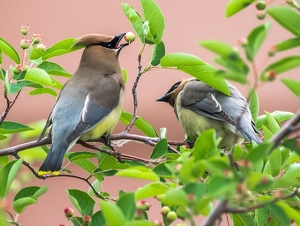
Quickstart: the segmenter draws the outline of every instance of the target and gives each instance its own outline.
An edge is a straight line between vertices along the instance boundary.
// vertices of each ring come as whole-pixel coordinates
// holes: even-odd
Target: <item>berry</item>
[[[83,218],[83,223],[87,224],[91,223],[92,219],[91,220],[91,216],[87,215],[86,214]]]
[[[21,74],[22,68],[21,64],[17,64],[13,69],[14,70],[12,70],[14,74],[19,74],[20,72]]]
[[[21,32],[23,35],[27,35],[29,30],[29,26],[28,25],[26,26],[22,26],[21,28]]]
[[[39,34],[35,34],[37,33],[33,34],[32,40],[34,44],[36,44],[40,43],[41,39],[41,35]]]
[[[177,215],[176,212],[172,211],[170,211],[167,215],[166,217],[168,221],[172,222],[176,220],[177,219]]]
[[[161,214],[166,215],[170,212],[170,208],[167,206],[163,206],[161,209]]]
[[[30,40],[28,40],[24,38],[25,39],[22,39],[20,43],[20,47],[23,49],[27,49],[30,45],[31,44]]]
[[[36,50],[37,49],[43,52],[46,50],[46,45],[44,44],[39,44],[36,46]]]
[[[263,20],[266,16],[266,11],[258,11],[256,15],[258,19]]]
[[[244,37],[242,38],[241,38],[238,40],[239,44],[243,47],[247,47],[248,45],[248,39]]]
[[[135,40],[135,35],[131,32],[127,32],[124,37],[126,41],[131,43],[132,42]]]
[[[270,71],[266,71],[263,76],[263,79],[269,81],[274,81],[276,76],[276,74],[274,70],[268,70]]]
[[[68,207],[64,209],[65,216],[68,218],[73,217],[74,213],[74,210],[71,208]]]
[[[268,56],[271,57],[275,55],[277,51],[277,47],[276,46],[272,46],[268,52]]]
[[[137,202],[136,206],[138,210],[142,210],[146,211],[150,209],[151,205],[144,200],[141,200]]]
[[[256,2],[256,5],[255,5],[258,10],[264,10],[266,8],[266,4],[265,1],[260,0]]]

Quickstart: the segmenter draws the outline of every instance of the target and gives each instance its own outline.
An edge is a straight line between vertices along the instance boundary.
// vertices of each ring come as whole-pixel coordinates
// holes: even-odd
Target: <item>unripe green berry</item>
[[[74,210],[71,208],[68,207],[64,209],[65,216],[68,218],[73,217],[74,213]]]
[[[266,11],[258,11],[256,15],[258,19],[263,20],[266,16]]]
[[[29,26],[28,25],[26,26],[22,26],[21,28],[21,32],[23,35],[27,35],[29,30]]]
[[[272,46],[268,52],[268,56],[271,57],[275,56],[275,55],[277,52],[277,47],[276,46]]]
[[[256,2],[256,5],[255,5],[258,10],[264,10],[266,8],[266,4],[265,1],[260,0]]]
[[[36,50],[37,49],[43,52],[46,50],[46,45],[44,44],[39,44],[36,46]]]
[[[30,45],[31,44],[30,40],[24,39],[22,39],[20,43],[20,47],[23,49],[27,49]]]
[[[36,44],[40,43],[41,39],[41,35],[39,34],[35,34],[37,33],[33,34],[32,40],[34,44]]]
[[[161,209],[161,214],[166,215],[170,212],[170,210],[169,206],[163,206]]]
[[[172,222],[176,220],[177,219],[177,215],[176,212],[172,211],[170,211],[167,215],[166,217],[168,221]]]
[[[131,32],[127,32],[124,37],[126,41],[131,43],[132,42],[135,40],[135,35]]]
[[[21,73],[22,69],[22,66],[19,64],[18,64],[12,69],[14,70],[12,70],[14,74],[18,74]]]

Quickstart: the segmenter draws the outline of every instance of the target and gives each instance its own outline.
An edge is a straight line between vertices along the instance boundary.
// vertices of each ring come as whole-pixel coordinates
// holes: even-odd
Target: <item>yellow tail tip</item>
[[[55,176],[59,175],[60,171],[52,171],[54,172],[50,171],[38,171],[38,176],[51,175]]]

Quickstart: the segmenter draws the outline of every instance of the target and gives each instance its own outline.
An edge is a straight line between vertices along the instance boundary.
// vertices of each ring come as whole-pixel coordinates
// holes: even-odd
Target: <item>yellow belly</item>
[[[119,98],[121,99],[119,105],[115,108],[97,125],[91,130],[88,131],[81,135],[80,140],[85,141],[99,138],[103,135],[107,135],[111,134],[111,133],[116,126],[120,118],[120,117],[122,110],[123,102],[123,98]]]

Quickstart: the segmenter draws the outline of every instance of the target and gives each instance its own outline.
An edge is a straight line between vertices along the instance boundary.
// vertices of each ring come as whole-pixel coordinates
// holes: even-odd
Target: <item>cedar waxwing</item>
[[[214,128],[216,132],[216,136],[222,138],[222,142],[218,145],[222,148],[240,142],[244,139],[250,142],[253,140],[257,143],[262,143],[261,139],[256,134],[258,131],[252,119],[250,111],[246,100],[238,90],[237,88],[232,85],[228,84],[230,91],[230,97],[216,90],[202,82],[194,78],[190,78],[174,84],[164,96],[160,97],[157,101],[161,101],[168,102],[174,109],[174,111],[185,133],[190,139],[195,140],[204,131],[208,129]],[[238,130],[237,132],[236,126],[238,126]],[[239,137],[237,140],[237,134]]]
[[[122,109],[124,96],[124,80],[121,67],[118,60],[118,56],[122,48],[130,43],[119,44],[125,33],[115,36],[110,36],[94,34],[84,35],[78,38],[74,46],[85,46],[78,69],[74,74],[66,83],[62,89],[55,105],[48,119],[45,127],[40,139],[45,132],[46,128],[52,124],[51,132],[52,141],[52,145],[48,154],[38,173],[40,175],[49,174],[58,175],[61,169],[62,162],[65,154],[78,140],[85,141],[92,139],[97,139],[103,135],[108,136],[115,127],[120,117]]]

